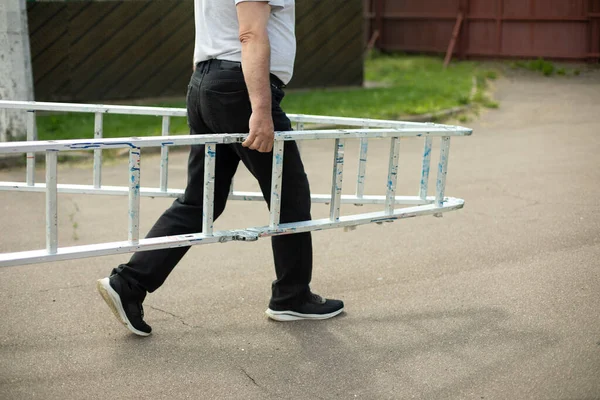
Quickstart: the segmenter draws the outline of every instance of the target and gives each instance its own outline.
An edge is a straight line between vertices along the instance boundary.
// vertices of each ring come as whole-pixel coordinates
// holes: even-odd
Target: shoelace
[[[324,298],[319,295],[316,294],[311,292],[310,295],[310,300],[315,303],[319,304],[323,304],[327,301]]]

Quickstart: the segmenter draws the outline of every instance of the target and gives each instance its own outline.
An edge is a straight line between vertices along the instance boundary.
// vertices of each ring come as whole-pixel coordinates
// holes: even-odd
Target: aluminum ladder
[[[213,211],[216,145],[243,142],[248,133],[169,136],[171,117],[186,117],[186,109],[172,108],[13,101],[0,100],[0,108],[27,111],[27,141],[0,143],[0,154],[15,153],[26,153],[27,162],[25,182],[0,182],[0,190],[46,192],[46,249],[0,253],[0,267],[80,258],[238,240],[251,241],[270,236],[393,221],[399,219],[433,214],[437,216],[463,207],[465,200],[444,196],[451,136],[471,136],[472,130],[464,127],[438,124],[289,114],[290,120],[295,123],[296,131],[276,132],[273,150],[271,205],[268,225],[256,227],[217,231],[213,230]],[[140,196],[177,197],[184,190],[168,188],[168,151],[171,146],[194,145],[205,144],[205,164],[202,233],[141,239],[139,234]],[[289,140],[301,141],[331,139],[335,141],[333,152],[332,186],[330,194],[315,194],[311,196],[312,203],[330,203],[329,218],[289,223],[279,223],[284,141]],[[57,222],[57,193],[73,193],[113,195],[128,195],[128,239],[121,241],[64,247],[58,247]],[[38,141],[35,120],[37,111],[91,113],[95,114],[94,139]],[[416,196],[396,196],[400,138],[421,137],[424,141],[419,192]],[[103,138],[103,114],[151,115],[162,117],[162,135],[153,137]],[[385,195],[364,195],[368,140],[373,138],[388,138],[390,142],[389,163]],[[76,150],[94,150],[93,181],[92,185],[57,184],[57,168],[58,152]],[[108,186],[102,184],[102,150],[116,148],[129,148],[129,186]],[[140,148],[161,147],[160,180],[159,187],[140,187]],[[345,142],[350,139],[360,140],[357,175],[355,195],[342,195]],[[428,196],[428,185],[433,138],[440,139],[440,158],[438,162],[435,196]],[[376,212],[340,216],[340,205],[345,203],[354,204],[381,204],[383,209]],[[46,179],[44,183],[35,183],[35,155],[44,151]],[[264,200],[261,193],[232,191],[228,199],[250,201]],[[304,124],[338,125],[354,129],[326,129],[304,130]]]

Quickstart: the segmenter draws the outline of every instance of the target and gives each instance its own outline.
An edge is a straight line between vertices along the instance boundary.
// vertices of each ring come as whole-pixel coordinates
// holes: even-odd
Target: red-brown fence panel
[[[460,13],[464,15],[457,46],[456,53],[463,57],[485,57],[489,58],[508,57],[530,58],[535,57],[588,61],[597,61],[600,57],[600,0],[387,0],[364,0],[369,38],[376,30],[379,35],[377,47],[383,50],[396,51],[442,53],[447,50],[455,23]]]

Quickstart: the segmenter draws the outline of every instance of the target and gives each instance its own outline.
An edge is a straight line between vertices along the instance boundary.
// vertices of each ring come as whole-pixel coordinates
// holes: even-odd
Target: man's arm
[[[244,77],[247,86],[252,107],[252,114],[249,122],[250,134],[241,145],[260,152],[270,152],[273,146],[274,136],[274,130],[271,107],[270,68],[270,45],[267,30],[267,26],[271,11],[271,7],[267,1],[248,1],[237,4],[237,12],[239,24],[239,38],[242,45],[242,62]]]

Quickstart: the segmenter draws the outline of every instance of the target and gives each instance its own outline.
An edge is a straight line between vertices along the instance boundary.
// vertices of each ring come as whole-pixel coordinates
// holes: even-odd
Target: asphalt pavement
[[[264,316],[274,272],[269,239],[248,243],[227,243],[193,247],[161,289],[146,297],[146,319],[155,331],[148,339],[134,336],[118,323],[95,290],[95,282],[128,256],[111,256],[0,269],[0,399],[596,399],[600,399],[600,74],[597,70],[574,77],[547,78],[531,74],[510,75],[497,81],[495,95],[501,108],[485,111],[475,120],[464,124],[474,129],[474,136],[452,139],[446,195],[465,199],[466,206],[441,218],[419,217],[388,224],[362,226],[353,231],[331,230],[314,233],[313,292],[345,300],[346,312],[335,319],[319,322],[276,323]],[[127,239],[127,197],[64,195],[59,196],[60,245],[71,245]],[[0,192],[0,252],[44,248],[44,194]],[[329,193],[333,148],[330,141],[304,143],[302,150],[313,193]],[[399,194],[415,195],[418,189],[422,140],[412,139],[401,142]],[[265,225],[269,218],[264,203],[230,202],[216,229]],[[367,173],[367,194],[384,194],[389,144],[386,140],[371,143]],[[59,166],[59,183],[91,183],[90,164]],[[171,199],[142,199],[142,232],[146,232]],[[104,183],[127,185],[127,160],[109,161],[103,171]],[[182,188],[186,179],[186,153],[172,153],[169,185]],[[158,185],[159,157],[142,154],[142,186]],[[242,166],[236,177],[236,190],[252,190],[258,187]],[[350,160],[345,169],[345,193],[352,193],[356,163]],[[24,169],[0,170],[0,181],[24,180]],[[357,207],[343,206],[342,214],[376,210],[374,206]],[[314,218],[328,215],[328,207],[315,203]],[[358,154],[357,143],[350,143],[346,155]]]

